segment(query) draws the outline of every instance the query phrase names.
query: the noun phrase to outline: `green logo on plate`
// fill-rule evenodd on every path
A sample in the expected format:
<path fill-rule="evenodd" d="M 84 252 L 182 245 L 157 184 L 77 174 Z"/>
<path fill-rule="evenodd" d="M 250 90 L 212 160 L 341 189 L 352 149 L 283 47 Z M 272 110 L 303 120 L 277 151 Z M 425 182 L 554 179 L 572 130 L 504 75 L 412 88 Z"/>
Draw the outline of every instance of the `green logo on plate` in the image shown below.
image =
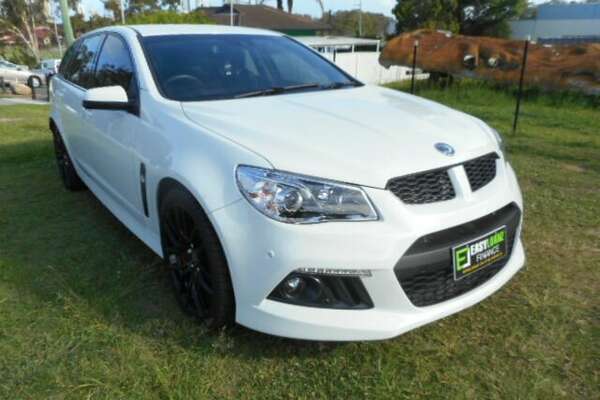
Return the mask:
<path fill-rule="evenodd" d="M 455 260 L 456 270 L 459 271 L 469 266 L 470 266 L 471 263 L 469 247 L 465 245 L 465 247 L 455 250 Z"/>

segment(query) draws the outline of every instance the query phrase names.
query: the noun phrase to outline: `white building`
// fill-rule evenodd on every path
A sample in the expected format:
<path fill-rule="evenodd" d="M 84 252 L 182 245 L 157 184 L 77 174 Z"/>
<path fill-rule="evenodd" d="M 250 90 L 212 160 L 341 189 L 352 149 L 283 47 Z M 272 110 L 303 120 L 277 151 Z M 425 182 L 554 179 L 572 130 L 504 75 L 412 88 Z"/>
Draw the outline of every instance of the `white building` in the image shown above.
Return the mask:
<path fill-rule="evenodd" d="M 294 38 L 318 51 L 327 58 L 356 79 L 368 84 L 382 84 L 411 78 L 412 69 L 399 66 L 391 66 L 388 70 L 379 64 L 379 60 L 381 44 L 378 39 L 369 39 L 348 37 L 328 36 L 299 36 Z M 425 79 L 428 75 L 420 73 L 415 75 L 417 79 Z"/>
<path fill-rule="evenodd" d="M 542 42 L 558 43 L 565 42 L 600 42 L 600 3 L 589 4 L 575 3 L 569 4 L 546 4 L 540 5 L 537 9 L 536 19 L 512 21 L 510 23 L 512 31 L 511 37 L 515 39 L 525 39 L 529 36 L 534 40 Z"/>

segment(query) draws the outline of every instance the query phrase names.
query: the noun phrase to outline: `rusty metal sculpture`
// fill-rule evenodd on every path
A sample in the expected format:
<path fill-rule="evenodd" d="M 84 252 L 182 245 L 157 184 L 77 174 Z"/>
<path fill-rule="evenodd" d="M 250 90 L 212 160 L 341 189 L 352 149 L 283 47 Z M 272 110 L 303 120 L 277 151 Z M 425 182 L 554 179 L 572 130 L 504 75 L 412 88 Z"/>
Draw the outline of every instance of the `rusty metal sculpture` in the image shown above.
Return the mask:
<path fill-rule="evenodd" d="M 523 41 L 509 40 L 485 37 L 474 37 L 452 34 L 447 32 L 426 30 L 420 30 L 402 34 L 390 40 L 382 52 L 379 61 L 386 68 L 392 65 L 412 66 L 415 41 L 418 41 L 418 54 L 416 66 L 426 71 L 446 73 L 455 76 L 491 80 L 506 83 L 519 83 L 523 54 Z M 525 84 L 535 85 L 550 89 L 572 89 L 595 95 L 600 95 L 600 44 L 572 45 L 541 45 L 532 43 L 529 47 Z"/>

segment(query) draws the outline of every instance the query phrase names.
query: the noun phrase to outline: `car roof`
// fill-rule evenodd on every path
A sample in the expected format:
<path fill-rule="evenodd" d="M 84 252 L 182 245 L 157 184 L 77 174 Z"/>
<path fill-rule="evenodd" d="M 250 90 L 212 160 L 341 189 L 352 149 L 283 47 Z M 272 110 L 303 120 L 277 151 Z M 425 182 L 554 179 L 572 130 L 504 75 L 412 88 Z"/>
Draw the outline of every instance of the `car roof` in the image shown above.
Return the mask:
<path fill-rule="evenodd" d="M 281 33 L 260 29 L 233 26 L 219 25 L 191 24 L 155 24 L 153 25 L 129 25 L 129 27 L 133 29 L 142 36 L 184 35 L 197 34 L 240 34 L 261 35 L 282 36 Z"/>

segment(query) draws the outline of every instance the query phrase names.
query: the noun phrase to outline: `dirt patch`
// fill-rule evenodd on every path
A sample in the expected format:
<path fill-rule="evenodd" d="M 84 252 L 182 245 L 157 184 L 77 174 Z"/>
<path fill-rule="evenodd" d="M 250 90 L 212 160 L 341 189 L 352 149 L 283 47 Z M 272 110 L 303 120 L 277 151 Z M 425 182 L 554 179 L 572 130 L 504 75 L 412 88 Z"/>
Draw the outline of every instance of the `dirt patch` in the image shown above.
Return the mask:
<path fill-rule="evenodd" d="M 568 171 L 582 173 L 586 171 L 585 168 L 582 167 L 578 165 L 570 164 L 564 164 L 562 165 L 563 169 L 564 169 Z"/>
<path fill-rule="evenodd" d="M 22 118 L 4 118 L 0 117 L 0 123 L 8 123 L 17 122 L 22 120 Z"/>
<path fill-rule="evenodd" d="M 594 228 L 587 230 L 586 233 L 596 237 L 600 238 L 600 228 Z"/>

